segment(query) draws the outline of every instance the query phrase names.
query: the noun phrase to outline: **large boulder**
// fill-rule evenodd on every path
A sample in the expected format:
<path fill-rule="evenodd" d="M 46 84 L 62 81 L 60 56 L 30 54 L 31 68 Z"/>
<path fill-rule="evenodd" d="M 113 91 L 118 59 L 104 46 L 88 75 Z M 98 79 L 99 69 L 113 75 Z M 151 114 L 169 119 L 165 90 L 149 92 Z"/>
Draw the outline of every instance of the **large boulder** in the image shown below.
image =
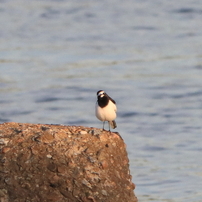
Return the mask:
<path fill-rule="evenodd" d="M 126 150 L 126 146 L 119 134 L 99 129 L 80 126 L 46 125 L 36 124 L 5 123 L 0 125 L 0 201 L 3 202 L 134 202 L 138 201 L 133 191 L 136 186 L 132 183 L 129 168 L 129 162 Z"/>

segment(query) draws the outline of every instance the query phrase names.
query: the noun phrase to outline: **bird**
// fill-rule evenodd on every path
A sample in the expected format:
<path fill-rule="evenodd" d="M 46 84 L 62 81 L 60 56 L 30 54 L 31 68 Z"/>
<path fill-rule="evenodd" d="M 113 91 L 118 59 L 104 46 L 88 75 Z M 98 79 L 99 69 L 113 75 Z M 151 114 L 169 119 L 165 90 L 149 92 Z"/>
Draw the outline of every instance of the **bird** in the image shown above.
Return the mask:
<path fill-rule="evenodd" d="M 103 122 L 103 129 L 104 131 L 104 127 L 105 121 L 108 121 L 109 127 L 109 132 L 110 130 L 110 125 L 114 130 L 117 126 L 115 121 L 116 115 L 117 110 L 116 103 L 110 96 L 108 96 L 106 92 L 102 90 L 99 90 L 97 93 L 97 100 L 95 108 L 95 114 L 98 119 Z"/>

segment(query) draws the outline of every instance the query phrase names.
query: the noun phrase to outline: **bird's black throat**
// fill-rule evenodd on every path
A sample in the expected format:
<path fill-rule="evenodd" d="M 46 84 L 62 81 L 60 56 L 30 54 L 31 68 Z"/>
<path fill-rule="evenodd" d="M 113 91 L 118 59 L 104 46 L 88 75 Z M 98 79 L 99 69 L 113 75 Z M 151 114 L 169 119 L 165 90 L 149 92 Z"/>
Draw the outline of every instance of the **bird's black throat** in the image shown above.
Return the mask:
<path fill-rule="evenodd" d="M 106 107 L 109 101 L 109 98 L 106 96 L 102 96 L 104 97 L 98 97 L 98 105 L 102 108 Z"/>

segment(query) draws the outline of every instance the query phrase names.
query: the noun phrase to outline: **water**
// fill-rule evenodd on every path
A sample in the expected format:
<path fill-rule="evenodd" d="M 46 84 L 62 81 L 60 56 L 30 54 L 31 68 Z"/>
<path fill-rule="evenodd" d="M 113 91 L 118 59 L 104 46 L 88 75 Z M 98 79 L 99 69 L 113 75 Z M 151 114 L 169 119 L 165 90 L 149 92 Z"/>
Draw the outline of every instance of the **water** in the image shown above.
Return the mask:
<path fill-rule="evenodd" d="M 94 107 L 97 91 L 103 89 L 117 101 L 118 109 L 117 128 L 127 145 L 130 161 L 130 167 L 133 181 L 136 185 L 135 192 L 140 202 L 182 202 L 202 202 L 202 160 L 201 156 L 202 147 L 201 143 L 202 97 L 202 2 L 194 0 L 164 1 L 157 0 L 97 1 L 88 0 L 80 1 L 74 1 L 52 0 L 44 1 L 0 0 L 0 122 L 10 121 L 19 122 L 76 125 L 102 127 L 102 123 L 97 120 L 94 115 Z"/>

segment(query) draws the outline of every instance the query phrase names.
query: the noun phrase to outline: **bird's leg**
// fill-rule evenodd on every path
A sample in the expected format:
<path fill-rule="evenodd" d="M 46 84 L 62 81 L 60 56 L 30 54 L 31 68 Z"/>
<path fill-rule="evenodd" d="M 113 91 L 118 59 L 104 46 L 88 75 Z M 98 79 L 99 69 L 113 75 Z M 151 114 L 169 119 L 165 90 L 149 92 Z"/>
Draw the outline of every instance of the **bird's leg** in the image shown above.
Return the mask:
<path fill-rule="evenodd" d="M 104 129 L 105 121 L 103 121 L 103 131 Z"/>
<path fill-rule="evenodd" d="M 110 129 L 110 122 L 108 121 L 109 128 L 109 132 L 111 132 Z"/>

